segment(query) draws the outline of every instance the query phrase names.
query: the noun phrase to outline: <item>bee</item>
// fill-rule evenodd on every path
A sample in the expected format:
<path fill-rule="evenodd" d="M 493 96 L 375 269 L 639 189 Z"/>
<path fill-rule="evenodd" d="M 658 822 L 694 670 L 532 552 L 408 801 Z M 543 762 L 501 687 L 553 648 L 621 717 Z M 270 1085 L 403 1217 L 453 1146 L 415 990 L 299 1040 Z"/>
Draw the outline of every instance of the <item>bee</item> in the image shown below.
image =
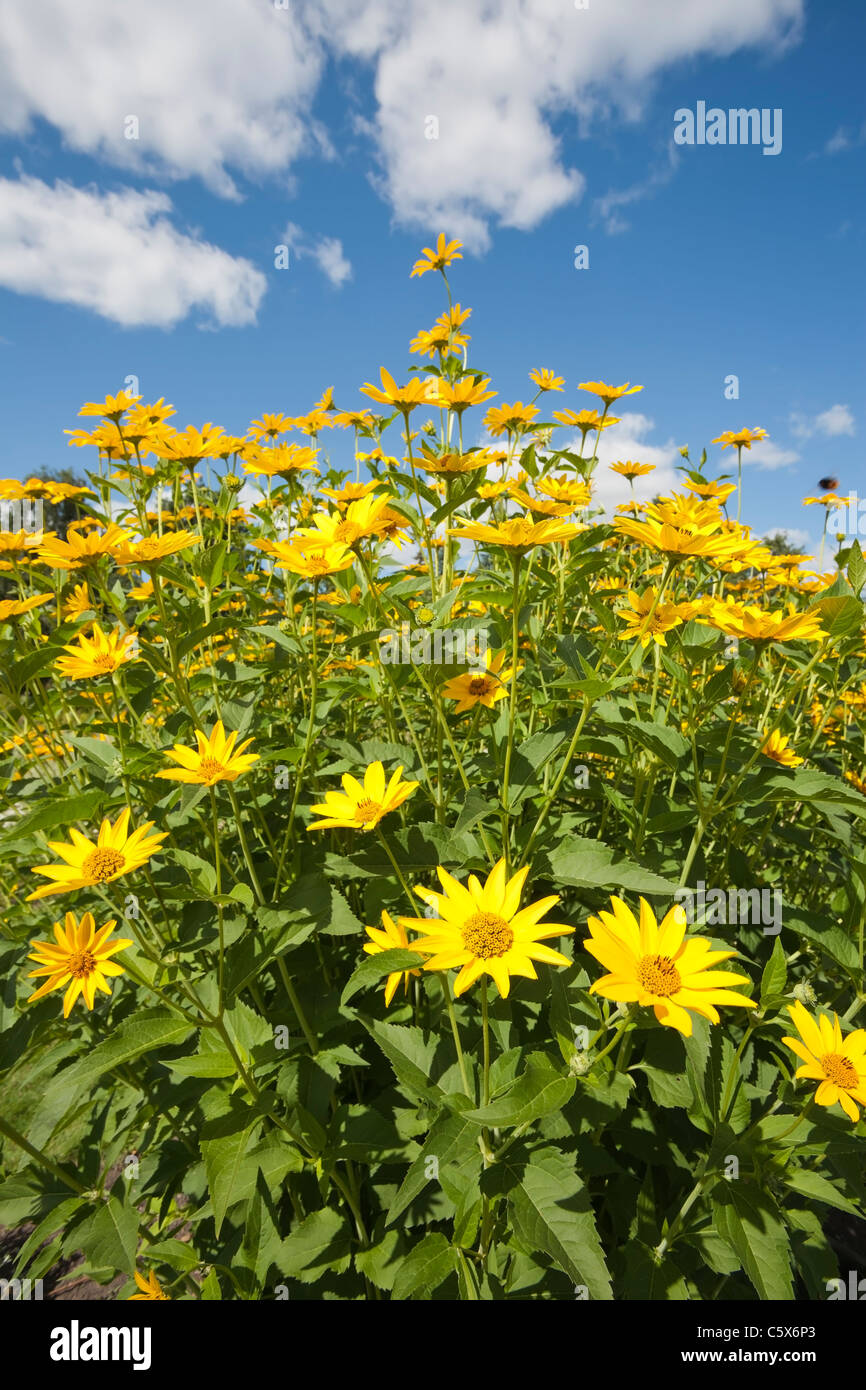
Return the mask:
<path fill-rule="evenodd" d="M 839 485 L 837 478 L 831 476 L 820 479 L 818 484 L 822 491 L 831 491 L 835 492 Z"/>

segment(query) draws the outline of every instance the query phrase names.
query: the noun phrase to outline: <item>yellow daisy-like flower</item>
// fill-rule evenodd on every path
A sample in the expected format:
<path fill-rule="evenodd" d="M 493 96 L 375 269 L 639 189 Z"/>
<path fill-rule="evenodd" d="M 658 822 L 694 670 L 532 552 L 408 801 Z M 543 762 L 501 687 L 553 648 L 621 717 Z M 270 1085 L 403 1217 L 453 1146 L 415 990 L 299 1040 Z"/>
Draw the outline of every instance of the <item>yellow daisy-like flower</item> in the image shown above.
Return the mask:
<path fill-rule="evenodd" d="M 69 570 L 95 563 L 131 541 L 130 533 L 115 524 L 110 524 L 105 531 L 89 530 L 86 534 L 78 529 L 68 528 L 65 541 L 55 537 L 45 539 L 38 552 L 38 558 L 56 569 Z"/>
<path fill-rule="evenodd" d="M 309 824 L 307 829 L 352 828 L 368 831 L 377 826 L 383 817 L 403 804 L 418 786 L 418 782 L 402 780 L 403 767 L 399 766 L 387 783 L 382 761 L 374 761 L 365 771 L 363 785 L 354 777 L 346 773 L 341 777 L 344 793 L 330 791 L 326 793 L 324 803 L 313 805 L 310 811 L 325 818 Z"/>
<path fill-rule="evenodd" d="M 374 955 L 397 948 L 414 949 L 409 943 L 405 929 L 399 922 L 395 923 L 389 914 L 383 910 L 381 914 L 382 928 L 366 927 L 366 931 L 372 941 L 364 944 L 363 949 L 366 954 Z M 408 992 L 410 976 L 420 974 L 419 969 L 391 972 L 387 977 L 385 988 L 385 1004 L 389 1007 L 402 977 L 404 982 L 404 990 Z"/>
<path fill-rule="evenodd" d="M 538 415 L 538 408 L 531 404 L 524 405 L 520 400 L 510 404 L 503 403 L 500 407 L 490 407 L 484 416 L 484 426 L 490 436 L 495 438 L 506 432 L 523 432 L 527 430 Z"/>
<path fill-rule="evenodd" d="M 33 596 L 25 600 L 0 600 L 0 622 L 5 622 L 12 618 L 20 616 L 51 600 L 53 595 L 47 594 Z"/>
<path fill-rule="evenodd" d="M 539 921 L 560 900 L 558 895 L 549 896 L 519 910 L 520 897 L 529 871 L 528 865 L 508 879 L 505 860 L 500 858 L 483 886 L 475 875 L 470 876 L 465 886 L 440 867 L 436 870 L 444 892 L 438 893 L 423 887 L 414 888 L 420 899 L 439 913 L 437 918 L 400 918 L 401 925 L 425 934 L 411 943 L 411 948 L 431 957 L 423 967 L 430 971 L 460 968 L 454 986 L 454 995 L 460 995 L 483 975 L 492 977 L 503 999 L 509 995 L 511 975 L 538 979 L 533 962 L 569 966 L 569 958 L 542 943 L 544 939 L 573 933 L 574 928 L 564 924 Z"/>
<path fill-rule="evenodd" d="M 435 391 L 431 391 L 428 397 L 431 404 L 454 411 L 459 414 L 470 406 L 480 404 L 492 398 L 497 392 L 485 390 L 489 384 L 490 378 L 473 377 L 468 375 L 452 384 L 443 378 L 435 386 Z"/>
<path fill-rule="evenodd" d="M 556 519 L 534 522 L 527 516 L 508 519 L 501 523 L 490 525 L 478 522 L 467 521 L 462 523 L 462 529 L 449 529 L 448 535 L 465 540 L 474 540 L 486 545 L 502 546 L 511 549 L 523 551 L 537 545 L 544 545 L 559 541 L 570 541 L 584 529 L 579 525 Z"/>
<path fill-rule="evenodd" d="M 94 621 L 91 636 L 81 632 L 74 643 L 62 649 L 69 655 L 59 657 L 55 663 L 60 673 L 70 679 L 92 678 L 112 673 L 125 663 L 135 659 L 136 634 L 132 632 L 121 633 L 114 631 L 107 633 Z"/>
<path fill-rule="evenodd" d="M 133 566 L 138 568 L 152 566 L 168 556 L 199 544 L 202 539 L 199 535 L 187 532 L 174 532 L 125 543 L 113 553 L 114 562 L 120 567 Z"/>
<path fill-rule="evenodd" d="M 610 464 L 610 470 L 626 478 L 631 481 L 635 478 L 647 475 L 655 470 L 656 465 L 645 464 L 629 461 L 623 461 Z"/>
<path fill-rule="evenodd" d="M 745 638 L 754 642 L 821 641 L 825 635 L 820 622 L 820 612 L 795 612 L 786 614 L 783 610 L 767 612 L 754 605 L 742 606 L 727 598 L 724 602 L 715 602 L 706 615 L 709 623 L 727 634 Z"/>
<path fill-rule="evenodd" d="M 752 429 L 744 428 L 738 432 L 726 431 L 712 441 L 714 443 L 721 443 L 723 450 L 727 447 L 743 447 L 750 449 L 753 443 L 768 437 L 768 432 L 761 428 Z"/>
<path fill-rule="evenodd" d="M 757 1008 L 754 1001 L 733 987 L 750 983 L 746 976 L 710 968 L 738 954 L 733 951 L 712 951 L 710 940 L 696 936 L 686 938 L 687 917 L 681 904 L 672 907 L 659 925 L 649 904 L 641 897 L 639 923 L 621 898 L 611 896 L 612 910 L 589 918 L 590 936 L 583 946 L 610 972 L 592 985 L 590 991 L 620 1003 L 633 1003 L 652 1007 L 656 1018 L 661 1025 L 674 1027 L 685 1036 L 692 1036 L 691 1010 L 718 1024 L 717 1004 Z"/>
<path fill-rule="evenodd" d="M 643 389 L 641 385 L 632 386 L 627 382 L 617 387 L 598 381 L 580 382 L 577 389 L 588 391 L 596 395 L 608 406 L 625 395 L 633 394 Z"/>
<path fill-rule="evenodd" d="M 180 767 L 158 772 L 156 777 L 192 784 L 200 784 L 210 787 L 223 780 L 233 782 L 244 773 L 259 759 L 259 755 L 243 753 L 253 740 L 248 739 L 236 748 L 237 731 L 226 735 L 222 721 L 218 719 L 209 738 L 200 730 L 196 729 L 197 749 L 190 748 L 177 744 L 165 755 L 178 763 Z"/>
<path fill-rule="evenodd" d="M 123 974 L 123 967 L 111 959 L 112 954 L 133 944 L 132 939 L 110 938 L 110 932 L 117 922 L 113 918 L 97 930 L 92 913 L 85 912 L 78 923 L 73 912 L 66 912 L 64 925 L 57 921 L 54 925 L 55 942 L 31 941 L 32 950 L 29 959 L 39 962 L 39 968 L 29 972 L 28 978 L 47 977 L 44 983 L 28 998 L 29 1003 L 56 989 L 66 988 L 63 1005 L 63 1016 L 67 1019 L 76 999 L 81 995 L 88 1010 L 93 1010 L 96 989 L 110 995 L 111 990 L 105 978 Z"/>
<path fill-rule="evenodd" d="M 95 602 L 90 597 L 88 586 L 86 582 L 74 586 L 72 591 L 63 602 L 63 616 L 68 619 L 75 619 L 81 617 L 85 611 L 94 611 Z"/>
<path fill-rule="evenodd" d="M 697 498 L 674 497 L 646 506 L 644 520 L 619 516 L 614 523 L 615 530 L 667 555 L 670 561 L 679 562 L 690 556 L 700 557 L 719 564 L 741 555 L 749 549 L 748 544 L 738 531 L 724 531 L 722 515 L 714 504 L 700 502 Z"/>
<path fill-rule="evenodd" d="M 104 402 L 100 403 L 92 402 L 86 403 L 78 412 L 79 416 L 96 416 L 117 421 L 132 405 L 141 400 L 141 395 L 132 395 L 123 390 L 115 396 L 107 395 Z"/>
<path fill-rule="evenodd" d="M 619 635 L 619 640 L 629 640 L 638 637 L 644 650 L 652 640 L 658 645 L 666 646 L 665 633 L 682 623 L 684 619 L 677 605 L 663 602 L 657 604 L 653 613 L 657 590 L 652 586 L 641 595 L 634 590 L 628 590 L 628 599 L 632 609 L 617 609 L 617 615 L 626 625 L 626 630 Z"/>
<path fill-rule="evenodd" d="M 355 563 L 355 555 L 345 543 L 326 545 L 323 537 L 323 546 L 314 550 L 297 544 L 256 541 L 255 545 L 262 550 L 273 560 L 275 568 L 285 570 L 306 578 L 317 579 L 348 569 Z"/>
<path fill-rule="evenodd" d="M 844 779 L 857 790 L 866 797 L 866 776 L 860 776 L 854 772 L 849 770 L 844 773 Z"/>
<path fill-rule="evenodd" d="M 442 687 L 442 696 L 459 701 L 454 712 L 459 714 L 480 704 L 489 709 L 508 695 L 507 683 L 512 679 L 513 668 L 502 669 L 505 653 L 501 652 L 495 655 L 488 647 L 485 652 L 485 670 L 475 669 L 448 680 Z"/>
<path fill-rule="evenodd" d="M 317 458 L 317 449 L 292 443 L 284 443 L 266 448 L 251 447 L 245 450 L 242 457 L 243 472 L 249 475 L 273 477 L 279 475 L 288 475 L 302 471 L 310 471 L 318 473 Z"/>
<path fill-rule="evenodd" d="M 378 534 L 384 518 L 389 510 L 389 504 L 393 499 L 389 493 L 369 495 L 350 503 L 344 514 L 320 512 L 313 516 L 313 527 L 300 528 L 295 534 L 294 543 L 304 549 L 330 547 L 337 544 L 352 546 L 362 538 Z M 405 524 L 405 517 L 400 519 Z"/>
<path fill-rule="evenodd" d="M 154 1301 L 161 1300 L 170 1301 L 169 1295 L 163 1292 L 155 1273 L 152 1269 L 147 1280 L 136 1271 L 134 1273 L 135 1282 L 141 1292 L 131 1295 L 128 1301 Z"/>
<path fill-rule="evenodd" d="M 701 483 L 685 478 L 682 485 L 689 491 L 704 499 L 711 499 L 723 504 L 732 493 L 736 492 L 737 487 L 736 483 L 724 483 L 720 481 L 709 483 Z"/>
<path fill-rule="evenodd" d="M 27 896 L 26 901 L 33 901 L 58 893 L 72 891 L 112 881 L 143 866 L 161 847 L 168 832 L 148 833 L 155 822 L 149 821 L 131 834 L 127 834 L 131 812 L 126 807 L 113 825 L 108 819 L 102 820 L 96 845 L 73 827 L 69 832 L 71 842 L 49 842 L 49 847 L 65 861 L 65 865 L 48 865 L 35 867 L 30 871 L 52 880 Z"/>
<path fill-rule="evenodd" d="M 381 389 L 367 382 L 360 390 L 378 402 L 392 407 L 406 414 L 421 404 L 436 404 L 438 400 L 438 386 L 435 380 L 426 380 L 416 377 L 403 386 L 399 386 L 384 367 L 380 369 Z"/>
<path fill-rule="evenodd" d="M 799 1039 L 786 1036 L 781 1040 L 805 1063 L 795 1072 L 796 1078 L 805 1077 L 819 1082 L 814 1098 L 818 1104 L 827 1107 L 839 1102 L 847 1116 L 856 1124 L 860 1116 L 857 1103 L 866 1107 L 866 1029 L 858 1028 L 843 1038 L 838 1017 L 834 1014 L 832 1024 L 828 1015 L 820 1014 L 817 1023 L 798 1000 L 787 1008 L 799 1035 Z"/>
<path fill-rule="evenodd" d="M 777 730 L 771 732 L 762 744 L 761 753 L 765 756 L 785 767 L 795 767 L 802 764 L 805 760 L 797 755 L 788 747 L 789 741 L 789 736 L 783 736 Z"/>
<path fill-rule="evenodd" d="M 551 369 L 536 369 L 529 372 L 530 379 L 538 386 L 539 391 L 553 391 L 562 392 L 564 385 L 564 378 L 556 375 Z"/>
<path fill-rule="evenodd" d="M 287 432 L 293 428 L 294 421 L 280 412 L 275 414 L 263 414 L 262 419 L 252 421 L 249 430 L 250 436 L 258 441 L 264 439 L 272 440 L 280 435 Z"/>
<path fill-rule="evenodd" d="M 426 247 L 422 249 L 422 256 L 415 263 L 410 273 L 410 279 L 414 276 L 420 276 L 431 270 L 442 270 L 455 260 L 462 258 L 461 248 L 463 244 L 458 240 L 447 241 L 445 234 L 440 232 L 435 250 Z"/>

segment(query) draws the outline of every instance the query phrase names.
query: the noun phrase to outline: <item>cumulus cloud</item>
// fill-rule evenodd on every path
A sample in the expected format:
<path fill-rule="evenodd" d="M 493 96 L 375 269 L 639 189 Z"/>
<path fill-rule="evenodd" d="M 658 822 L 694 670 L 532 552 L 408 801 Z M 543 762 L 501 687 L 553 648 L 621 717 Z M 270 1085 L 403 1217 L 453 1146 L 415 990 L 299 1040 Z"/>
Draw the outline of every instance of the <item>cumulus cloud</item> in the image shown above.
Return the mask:
<path fill-rule="evenodd" d="M 53 187 L 33 177 L 0 181 L 0 284 L 7 288 L 87 309 L 124 326 L 172 326 L 196 309 L 216 325 L 242 326 L 253 322 L 266 286 L 265 276 L 248 261 L 176 229 L 169 219 L 172 202 L 164 192 L 126 190 L 103 194 L 58 181 Z"/>
<path fill-rule="evenodd" d="M 593 478 L 593 504 L 604 508 L 607 516 L 613 515 L 616 506 L 633 500 L 646 501 L 660 494 L 668 494 L 673 488 L 682 491 L 682 476 L 675 467 L 680 461 L 677 444 L 671 439 L 662 444 L 651 444 L 647 438 L 654 428 L 654 420 L 644 413 L 624 413 L 617 424 L 604 431 L 598 449 L 599 464 Z M 627 461 L 654 465 L 654 472 L 635 479 L 633 491 L 624 477 L 610 471 L 609 464 Z"/>
<path fill-rule="evenodd" d="M 753 443 L 750 450 L 743 450 L 743 465 L 752 465 L 764 471 L 773 471 L 787 467 L 798 461 L 800 457 L 799 453 L 794 450 L 784 448 L 771 440 L 763 440 Z"/>
<path fill-rule="evenodd" d="M 580 11 L 565 0 L 373 0 L 293 0 L 283 8 L 256 0 L 149 0 L 147 5 L 118 5 L 115 0 L 49 0 L 23 7 L 18 0 L 0 0 L 0 131 L 24 136 L 41 119 L 55 127 L 69 147 L 139 172 L 198 177 L 223 196 L 237 196 L 236 176 L 286 178 L 301 154 L 338 155 L 312 111 L 328 58 L 350 59 L 372 77 L 375 107 L 355 124 L 370 134 L 378 187 L 402 225 L 449 230 L 478 250 L 488 243 L 491 223 L 526 230 L 582 194 L 586 180 L 565 159 L 557 132 L 566 117 L 586 130 L 601 119 L 640 120 L 656 75 L 673 65 L 705 55 L 721 59 L 749 46 L 773 51 L 798 38 L 804 0 L 667 0 L 663 7 L 640 0 L 609 0 Z M 128 139 L 127 116 L 137 117 L 137 139 Z"/>
<path fill-rule="evenodd" d="M 306 237 L 299 225 L 289 222 L 283 234 L 284 242 L 294 253 L 298 259 L 308 258 L 313 260 L 334 287 L 339 288 L 352 276 L 352 265 L 345 255 L 341 240 L 334 237 Z"/>
<path fill-rule="evenodd" d="M 791 431 L 799 438 L 809 438 L 816 434 L 832 437 L 855 434 L 855 418 L 849 406 L 842 404 L 835 404 L 812 418 L 796 411 L 791 416 Z"/>

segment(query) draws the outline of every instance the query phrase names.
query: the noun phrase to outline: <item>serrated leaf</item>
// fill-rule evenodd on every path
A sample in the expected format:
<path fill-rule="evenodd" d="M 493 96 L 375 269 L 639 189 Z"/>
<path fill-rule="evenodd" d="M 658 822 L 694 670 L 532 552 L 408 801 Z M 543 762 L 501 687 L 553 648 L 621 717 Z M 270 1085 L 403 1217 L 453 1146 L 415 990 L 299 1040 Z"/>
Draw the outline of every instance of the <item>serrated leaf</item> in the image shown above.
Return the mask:
<path fill-rule="evenodd" d="M 409 1252 L 402 1262 L 393 1284 L 392 1298 L 398 1301 L 416 1298 L 427 1298 L 456 1268 L 457 1254 L 442 1233 L 434 1233 L 426 1236 Z"/>
<path fill-rule="evenodd" d="M 781 1213 L 771 1197 L 759 1189 L 739 1182 L 728 1184 L 722 1182 L 715 1187 L 713 1207 L 716 1228 L 740 1259 L 741 1265 L 761 1298 L 767 1300 L 793 1300 L 793 1286 L 788 1235 Z"/>
<path fill-rule="evenodd" d="M 544 1251 L 576 1284 L 585 1285 L 591 1299 L 610 1301 L 613 1297 L 610 1280 L 590 1201 L 585 1187 L 569 1159 L 563 1154 L 545 1150 L 534 1155 L 523 1171 L 520 1181 L 507 1195 L 516 1235 L 529 1251 Z"/>
<path fill-rule="evenodd" d="M 371 985 L 376 984 L 386 975 L 404 971 L 423 964 L 424 957 L 416 952 L 399 947 L 365 957 L 361 963 L 355 970 L 344 988 L 341 998 L 341 1006 L 345 1006 L 354 995 Z"/>

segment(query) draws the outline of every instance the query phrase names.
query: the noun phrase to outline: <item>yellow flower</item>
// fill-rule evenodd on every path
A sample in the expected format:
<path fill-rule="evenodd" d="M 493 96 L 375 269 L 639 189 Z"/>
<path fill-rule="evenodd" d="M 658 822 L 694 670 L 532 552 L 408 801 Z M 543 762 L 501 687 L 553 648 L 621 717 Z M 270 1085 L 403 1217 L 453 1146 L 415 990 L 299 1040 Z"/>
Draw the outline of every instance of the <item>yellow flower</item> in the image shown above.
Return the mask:
<path fill-rule="evenodd" d="M 795 612 L 787 614 L 782 610 L 767 612 L 754 605 L 742 606 L 727 598 L 726 602 L 715 602 L 707 614 L 707 621 L 721 631 L 756 642 L 785 642 L 798 640 L 821 641 L 825 635 L 820 623 L 820 612 Z"/>
<path fill-rule="evenodd" d="M 723 448 L 734 446 L 740 448 L 744 447 L 750 449 L 753 443 L 768 437 L 768 432 L 761 428 L 752 429 L 744 428 L 738 432 L 726 431 L 711 442 L 716 443 L 721 443 Z"/>
<path fill-rule="evenodd" d="M 442 687 L 442 696 L 459 701 L 454 712 L 459 714 L 480 704 L 489 709 L 508 695 L 507 684 L 513 677 L 513 668 L 502 670 L 505 653 L 501 652 L 494 656 L 488 647 L 485 652 L 485 670 L 475 669 L 448 680 Z"/>
<path fill-rule="evenodd" d="M 364 537 L 379 534 L 389 510 L 388 504 L 393 500 L 390 494 L 385 493 L 375 496 L 369 495 L 350 503 L 344 514 L 320 512 L 313 516 L 313 527 L 299 529 L 295 534 L 294 543 L 303 549 L 322 548 L 340 544 L 351 546 Z"/>
<path fill-rule="evenodd" d="M 177 744 L 165 755 L 178 763 L 180 767 L 158 772 L 156 777 L 192 784 L 200 784 L 210 787 L 223 780 L 233 782 L 259 759 L 259 755 L 243 753 L 253 740 L 249 738 L 235 749 L 237 731 L 226 735 L 222 721 L 218 719 L 209 738 L 200 730 L 196 729 L 197 750 Z"/>
<path fill-rule="evenodd" d="M 453 384 L 443 379 L 434 384 L 427 397 L 431 404 L 452 410 L 458 414 L 470 406 L 480 404 L 494 396 L 497 392 L 485 390 L 491 378 L 483 378 L 467 375 Z"/>
<path fill-rule="evenodd" d="M 627 609 L 617 610 L 617 616 L 627 625 L 625 631 L 619 635 L 619 640 L 629 640 L 638 637 L 644 650 L 652 640 L 660 646 L 666 646 L 665 633 L 683 622 L 683 617 L 676 605 L 662 602 L 657 604 L 651 618 L 649 616 L 656 599 L 657 590 L 653 586 L 640 595 L 634 590 L 628 590 L 628 597 L 632 612 Z"/>
<path fill-rule="evenodd" d="M 444 233 L 439 233 L 435 251 L 426 247 L 422 249 L 422 257 L 416 261 L 410 274 L 410 278 L 416 275 L 420 276 L 431 270 L 442 270 L 456 259 L 462 259 L 462 254 L 460 249 L 463 244 L 456 239 L 448 242 Z"/>
<path fill-rule="evenodd" d="M 617 532 L 631 537 L 650 547 L 665 553 L 671 561 L 677 562 L 689 556 L 701 557 L 719 563 L 743 553 L 748 547 L 739 531 L 723 531 L 723 517 L 717 507 L 694 498 L 674 496 L 646 506 L 644 521 L 622 516 L 616 518 L 614 525 Z"/>
<path fill-rule="evenodd" d="M 416 886 L 416 894 L 439 914 L 436 918 L 400 918 L 400 925 L 425 934 L 410 947 L 430 956 L 423 969 L 431 971 L 460 968 L 453 988 L 458 997 L 483 975 L 492 977 L 503 999 L 509 995 L 511 975 L 537 979 L 534 961 L 564 966 L 571 964 L 565 955 L 541 943 L 546 938 L 572 934 L 575 929 L 564 924 L 539 921 L 559 900 L 558 894 L 544 898 L 519 911 L 520 896 L 529 870 L 528 865 L 508 879 L 505 860 L 500 858 L 483 886 L 475 875 L 470 875 L 466 887 L 439 866 L 437 872 L 444 894 Z"/>
<path fill-rule="evenodd" d="M 0 529 L 0 556 L 5 554 L 25 558 L 25 552 L 32 550 L 38 550 L 49 538 L 53 539 L 54 533 L 35 532 L 31 534 L 23 529 L 17 532 L 5 532 Z M 27 560 L 33 558 L 28 555 Z"/>
<path fill-rule="evenodd" d="M 764 741 L 761 748 L 761 753 L 765 756 L 786 767 L 795 767 L 806 761 L 801 757 L 797 756 L 788 746 L 789 742 L 789 736 L 783 736 L 777 730 L 771 732 Z"/>
<path fill-rule="evenodd" d="M 372 941 L 364 944 L 363 949 L 366 954 L 374 955 L 397 948 L 410 949 L 410 944 L 405 930 L 401 924 L 395 923 L 388 913 L 381 910 L 382 929 L 370 927 L 364 928 Z M 408 992 L 410 975 L 418 976 L 421 972 L 415 968 L 391 973 L 387 976 L 385 991 L 385 1004 L 389 1007 L 402 977 L 404 982 L 404 990 Z"/>
<path fill-rule="evenodd" d="M 63 616 L 68 619 L 74 619 L 80 617 L 87 611 L 93 611 L 94 603 L 90 598 L 88 586 L 85 582 L 73 587 L 72 593 L 68 595 L 63 604 Z"/>
<path fill-rule="evenodd" d="M 152 1269 L 146 1281 L 136 1270 L 134 1274 L 135 1281 L 140 1291 L 139 1293 L 131 1295 L 128 1301 L 152 1301 L 163 1300 L 170 1301 L 169 1296 L 162 1289 L 154 1271 Z"/>
<path fill-rule="evenodd" d="M 352 828 L 368 831 L 377 826 L 383 817 L 403 804 L 416 789 L 419 782 L 402 781 L 403 766 L 398 767 L 387 784 L 382 763 L 375 760 L 365 771 L 363 785 L 348 773 L 341 777 L 344 793 L 330 791 L 325 794 L 325 802 L 310 807 L 313 813 L 324 817 L 321 821 L 311 822 L 306 829 Z"/>
<path fill-rule="evenodd" d="M 564 475 L 557 478 L 539 479 L 536 484 L 536 490 L 563 506 L 568 505 L 572 511 L 581 510 L 590 504 L 591 496 L 591 488 L 586 482 L 568 478 Z"/>
<path fill-rule="evenodd" d="M 468 521 L 462 523 L 462 529 L 449 529 L 448 534 L 459 539 L 474 540 L 486 545 L 495 545 L 523 551 L 537 545 L 544 545 L 559 541 L 569 541 L 582 532 L 582 527 L 574 523 L 569 523 L 556 519 L 534 522 L 527 516 L 508 519 L 501 523 L 490 525 Z"/>
<path fill-rule="evenodd" d="M 373 480 L 366 483 L 347 482 L 338 489 L 324 487 L 320 489 L 321 493 L 335 501 L 341 507 L 349 503 L 360 500 L 374 492 L 382 484 L 377 480 Z"/>
<path fill-rule="evenodd" d="M 524 405 L 520 400 L 510 404 L 503 403 L 500 407 L 490 407 L 484 416 L 484 425 L 489 435 L 495 438 L 506 432 L 522 432 L 528 429 L 538 414 L 538 408 L 531 404 Z"/>
<path fill-rule="evenodd" d="M 223 428 L 208 422 L 202 426 L 201 431 L 190 425 L 182 432 L 176 432 L 160 446 L 160 454 L 167 459 L 189 466 L 205 458 L 218 457 L 221 446 L 221 438 L 224 434 Z"/>
<path fill-rule="evenodd" d="M 355 563 L 355 556 L 349 547 L 343 543 L 328 545 L 323 538 L 323 544 L 314 551 L 293 543 L 257 541 L 253 543 L 273 560 L 275 568 L 286 570 L 307 578 L 318 579 L 350 568 Z"/>
<path fill-rule="evenodd" d="M 285 443 L 267 448 L 252 448 L 244 451 L 242 462 L 243 472 L 249 475 L 274 477 L 281 474 L 286 475 L 302 471 L 319 472 L 316 462 L 317 449 L 290 443 Z"/>
<path fill-rule="evenodd" d="M 56 569 L 69 570 L 97 562 L 130 541 L 132 533 L 112 523 L 104 531 L 90 530 L 86 535 L 78 529 L 68 528 L 65 541 L 55 537 L 46 537 L 38 552 L 38 558 Z"/>
<path fill-rule="evenodd" d="M 564 378 L 556 375 L 551 369 L 536 369 L 529 372 L 530 379 L 538 386 L 539 391 L 562 391 L 564 386 Z"/>
<path fill-rule="evenodd" d="M 862 777 L 851 771 L 844 772 L 844 778 L 862 794 L 866 797 L 866 777 Z"/>
<path fill-rule="evenodd" d="M 49 847 L 65 861 L 65 866 L 51 865 L 35 867 L 30 871 L 52 880 L 27 896 L 26 901 L 34 901 L 50 895 L 110 882 L 143 866 L 160 848 L 168 832 L 147 833 L 153 824 L 150 820 L 129 836 L 128 831 L 130 811 L 125 807 L 113 826 L 107 818 L 102 821 L 96 845 L 75 829 L 70 829 L 71 843 L 49 842 Z"/>
<path fill-rule="evenodd" d="M 141 400 L 141 395 L 131 395 L 124 390 L 113 396 L 107 395 L 104 402 L 100 403 L 91 402 L 84 405 L 78 412 L 79 416 L 97 416 L 117 421 L 133 403 Z"/>
<path fill-rule="evenodd" d="M 595 394 L 608 406 L 614 401 L 626 395 L 635 393 L 643 389 L 642 385 L 632 386 L 627 382 L 617 387 L 598 381 L 580 382 L 578 388 Z"/>
<path fill-rule="evenodd" d="M 76 643 L 62 648 L 69 655 L 59 657 L 55 663 L 61 674 L 71 679 L 92 678 L 112 673 L 125 663 L 135 658 L 136 635 L 132 632 L 120 633 L 116 630 L 106 634 L 95 621 L 90 638 L 82 631 L 76 639 Z"/>
<path fill-rule="evenodd" d="M 626 461 L 624 462 L 617 462 L 610 465 L 610 469 L 631 481 L 636 477 L 645 476 L 655 470 L 655 465 L 643 464 L 638 462 Z"/>
<path fill-rule="evenodd" d="M 248 433 L 256 440 L 267 439 L 272 440 L 281 434 L 287 432 L 293 428 L 293 420 L 281 413 L 275 414 L 263 414 L 262 420 L 252 420 Z"/>
<path fill-rule="evenodd" d="M 0 622 L 5 622 L 11 618 L 20 616 L 51 600 L 52 595 L 48 594 L 34 596 L 25 600 L 0 600 Z"/>
<path fill-rule="evenodd" d="M 56 942 L 31 941 L 32 951 L 29 958 L 38 962 L 40 968 L 29 972 L 28 979 L 46 975 L 46 981 L 28 998 L 29 1003 L 52 991 L 67 986 L 63 1004 L 63 1017 L 67 1018 L 77 997 L 81 995 L 88 1010 L 92 1010 L 97 989 L 110 995 L 111 990 L 105 978 L 123 974 L 123 967 L 110 959 L 113 954 L 133 944 L 131 939 L 108 938 L 116 922 L 113 918 L 97 930 L 92 913 L 85 912 L 78 923 L 73 912 L 66 912 L 64 927 L 58 921 L 53 926 Z"/>
<path fill-rule="evenodd" d="M 379 403 L 391 406 L 406 414 L 421 404 L 435 404 L 438 400 L 438 388 L 435 380 L 426 381 L 416 376 L 404 386 L 399 386 L 384 367 L 380 369 L 381 389 L 367 382 L 360 390 Z"/>
<path fill-rule="evenodd" d="M 720 1022 L 716 1004 L 756 1008 L 755 1002 L 732 987 L 749 983 L 748 977 L 710 968 L 736 955 L 734 951 L 713 951 L 708 939 L 696 936 L 686 938 L 686 916 L 682 905 L 673 906 L 659 925 L 646 899 L 640 898 L 640 922 L 620 898 L 611 896 L 612 910 L 589 918 L 590 938 L 584 942 L 585 948 L 610 972 L 591 986 L 590 992 L 620 1003 L 637 1003 L 643 1006 L 652 1005 L 658 1022 L 691 1037 L 692 1025 L 689 1009 L 714 1023 Z"/>
<path fill-rule="evenodd" d="M 861 1116 L 856 1103 L 866 1106 L 866 1029 L 856 1029 L 843 1038 L 838 1018 L 834 1013 L 832 1024 L 828 1015 L 820 1014 L 816 1022 L 798 1000 L 788 1011 L 800 1036 L 798 1039 L 786 1036 L 781 1040 L 806 1064 L 796 1069 L 796 1078 L 804 1077 L 820 1082 L 814 1098 L 820 1106 L 830 1106 L 838 1101 L 849 1118 L 856 1124 Z"/>
<path fill-rule="evenodd" d="M 156 536 L 152 536 L 136 541 L 126 542 L 112 553 L 118 567 L 133 566 L 138 568 L 151 566 L 168 556 L 199 544 L 202 539 L 199 535 L 187 532 L 177 532 Z"/>
<path fill-rule="evenodd" d="M 733 483 L 723 483 L 719 481 L 711 483 L 700 483 L 687 478 L 683 480 L 683 484 L 686 489 L 704 499 L 711 499 L 723 504 L 732 493 L 736 492 L 737 485 Z"/>

